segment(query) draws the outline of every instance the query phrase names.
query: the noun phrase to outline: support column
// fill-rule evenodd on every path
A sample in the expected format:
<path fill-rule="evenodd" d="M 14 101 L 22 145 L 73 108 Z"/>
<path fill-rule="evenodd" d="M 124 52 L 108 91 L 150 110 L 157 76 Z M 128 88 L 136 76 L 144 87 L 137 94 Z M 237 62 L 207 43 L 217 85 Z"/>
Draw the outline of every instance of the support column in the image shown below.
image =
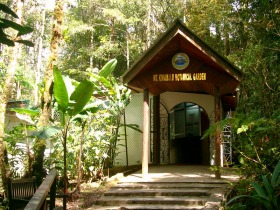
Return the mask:
<path fill-rule="evenodd" d="M 160 95 L 158 95 L 153 97 L 153 163 L 156 164 L 160 164 Z"/>
<path fill-rule="evenodd" d="M 145 178 L 148 174 L 148 169 L 149 145 L 149 113 L 149 89 L 145 89 L 144 91 L 143 114 L 143 130 L 142 153 L 142 177 Z"/>
<path fill-rule="evenodd" d="M 215 132 L 215 167 L 216 165 L 215 176 L 217 178 L 221 178 L 221 173 L 220 169 L 221 165 L 221 140 L 220 135 L 221 133 L 218 127 Z M 214 94 L 215 112 L 215 123 L 219 122 L 221 119 L 221 107 L 220 102 L 221 104 L 221 99 L 219 89 L 216 85 L 214 88 Z"/>

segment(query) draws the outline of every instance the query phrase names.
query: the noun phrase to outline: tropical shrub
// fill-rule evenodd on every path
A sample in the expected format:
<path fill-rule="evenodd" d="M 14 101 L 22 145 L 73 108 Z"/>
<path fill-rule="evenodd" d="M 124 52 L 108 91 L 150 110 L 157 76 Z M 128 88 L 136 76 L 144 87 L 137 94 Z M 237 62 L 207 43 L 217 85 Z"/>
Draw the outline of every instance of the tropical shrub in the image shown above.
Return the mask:
<path fill-rule="evenodd" d="M 230 207 L 230 209 L 265 209 L 270 210 L 279 209 L 280 207 L 280 161 L 279 161 L 274 170 L 271 176 L 269 175 L 263 175 L 262 177 L 262 181 L 260 182 L 251 181 L 250 184 L 253 187 L 251 193 L 248 195 L 240 195 L 233 198 L 229 201 L 228 201 L 227 205 L 233 203 L 235 204 Z M 243 199 L 243 203 L 236 203 L 237 200 L 242 198 Z"/>

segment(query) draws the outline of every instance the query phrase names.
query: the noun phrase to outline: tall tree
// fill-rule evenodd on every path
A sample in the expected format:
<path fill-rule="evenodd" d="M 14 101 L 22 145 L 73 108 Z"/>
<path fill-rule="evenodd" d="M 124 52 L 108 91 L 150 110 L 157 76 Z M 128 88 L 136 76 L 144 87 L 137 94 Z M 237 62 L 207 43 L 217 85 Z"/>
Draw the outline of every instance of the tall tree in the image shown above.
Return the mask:
<path fill-rule="evenodd" d="M 40 29 L 40 34 L 38 38 L 37 45 L 37 58 L 35 72 L 35 76 L 34 93 L 34 104 L 35 106 L 38 105 L 39 101 L 39 85 L 41 78 L 42 59 L 43 39 L 44 32 L 45 30 L 45 28 L 46 10 L 44 5 L 42 8 L 42 12 L 41 24 L 38 24 L 41 30 Z"/>
<path fill-rule="evenodd" d="M 16 70 L 18 57 L 20 51 L 20 47 L 19 43 L 15 42 L 14 47 L 10 47 L 9 50 L 9 54 L 10 58 L 8 67 L 6 73 L 3 90 L 0 97 L 0 161 L 1 169 L 2 183 L 4 186 L 5 192 L 7 192 L 7 188 L 6 186 L 7 180 L 8 175 L 9 177 L 9 168 L 7 156 L 6 144 L 4 140 L 5 134 L 5 116 L 7 104 L 11 97 L 12 90 L 13 86 L 14 78 Z M 16 4 L 16 8 L 15 10 L 17 14 L 18 18 L 17 17 L 16 23 L 20 25 L 22 22 L 22 16 L 23 0 L 17 0 Z M 17 35 L 17 33 L 14 33 L 10 35 L 15 39 Z"/>
<path fill-rule="evenodd" d="M 50 54 L 48 63 L 45 71 L 44 88 L 43 94 L 41 100 L 41 112 L 38 125 L 39 125 L 39 128 L 43 129 L 48 126 L 51 116 L 52 97 L 53 93 L 53 68 L 57 63 L 59 48 L 60 44 L 62 40 L 62 28 L 63 12 L 63 8 L 64 0 L 57 0 L 55 4 L 54 13 L 54 21 L 52 30 L 52 34 L 50 46 Z M 32 165 L 33 170 L 33 174 L 36 175 L 38 181 L 42 180 L 46 173 L 43 167 L 44 158 L 44 154 L 46 147 L 46 139 L 36 139 L 34 146 L 34 150 L 35 158 L 33 166 Z"/>

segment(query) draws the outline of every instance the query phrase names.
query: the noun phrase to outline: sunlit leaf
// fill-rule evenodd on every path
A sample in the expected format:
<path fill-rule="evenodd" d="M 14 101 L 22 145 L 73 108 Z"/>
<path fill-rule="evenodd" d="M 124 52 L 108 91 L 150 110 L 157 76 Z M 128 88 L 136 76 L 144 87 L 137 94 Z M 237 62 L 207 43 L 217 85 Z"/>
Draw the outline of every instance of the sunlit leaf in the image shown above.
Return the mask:
<path fill-rule="evenodd" d="M 70 98 L 70 100 L 75 102 L 75 103 L 72 110 L 69 113 L 70 116 L 73 116 L 81 112 L 90 99 L 94 90 L 94 86 L 92 82 L 86 80 L 86 81 L 81 82 L 72 94 Z"/>
<path fill-rule="evenodd" d="M 100 70 L 99 75 L 100 76 L 106 78 L 113 72 L 117 64 L 117 60 L 115 59 L 113 59 L 111 60 L 104 65 L 104 67 Z"/>
<path fill-rule="evenodd" d="M 59 110 L 60 108 L 64 113 L 68 107 L 69 101 L 67 89 L 62 76 L 60 72 L 56 66 L 55 65 L 53 70 L 54 74 L 54 96 L 59 106 Z"/>
<path fill-rule="evenodd" d="M 237 134 L 239 134 L 243 132 L 245 132 L 250 128 L 246 125 L 242 125 L 241 127 L 237 129 Z"/>
<path fill-rule="evenodd" d="M 38 116 L 39 114 L 39 110 L 28 109 L 22 108 L 10 108 L 10 111 L 15 111 L 16 113 L 25 114 L 31 116 Z"/>

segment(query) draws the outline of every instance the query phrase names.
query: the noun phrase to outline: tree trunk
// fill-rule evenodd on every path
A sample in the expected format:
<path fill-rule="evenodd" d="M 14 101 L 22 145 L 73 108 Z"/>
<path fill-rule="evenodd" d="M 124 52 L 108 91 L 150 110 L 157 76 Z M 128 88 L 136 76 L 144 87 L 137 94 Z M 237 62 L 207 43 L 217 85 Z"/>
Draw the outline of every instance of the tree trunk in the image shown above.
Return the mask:
<path fill-rule="evenodd" d="M 146 38 L 146 48 L 147 50 L 150 46 L 151 42 L 151 22 L 150 24 L 151 20 L 150 21 L 151 17 L 151 0 L 148 0 L 147 11 L 148 9 L 147 14 L 147 23 Z"/>
<path fill-rule="evenodd" d="M 39 125 L 40 130 L 48 126 L 51 115 L 51 108 L 53 89 L 53 68 L 57 61 L 58 55 L 58 51 L 60 43 L 62 39 L 62 29 L 63 7 L 63 0 L 57 0 L 54 11 L 54 22 L 52 32 L 52 36 L 50 45 L 50 49 L 51 53 L 49 59 L 45 74 L 45 79 L 44 90 L 43 94 L 41 98 L 41 112 L 38 125 Z M 44 153 L 46 148 L 46 139 L 41 140 L 37 140 L 34 145 L 35 157 L 34 163 L 32 168 L 34 176 L 36 171 L 37 182 L 41 180 L 45 175 L 45 171 L 43 168 L 44 157 Z"/>
<path fill-rule="evenodd" d="M 225 56 L 228 56 L 230 53 L 230 46 L 229 37 L 229 33 L 227 32 L 225 32 L 224 45 L 225 52 Z"/>
<path fill-rule="evenodd" d="M 20 100 L 21 96 L 21 85 L 19 81 L 17 81 L 16 84 L 16 100 Z"/>
<path fill-rule="evenodd" d="M 38 39 L 38 43 L 37 58 L 37 62 L 35 72 L 35 77 L 34 94 L 34 104 L 35 106 L 38 105 L 39 101 L 39 85 L 41 77 L 42 54 L 42 46 L 43 38 L 42 38 L 44 34 L 45 22 L 45 8 L 43 8 L 42 15 L 42 19 L 41 30 L 40 35 Z"/>
<path fill-rule="evenodd" d="M 91 32 L 90 45 L 91 52 L 92 52 L 94 51 L 94 31 L 92 28 Z M 91 53 L 90 56 L 90 68 L 93 68 L 93 54 Z"/>
<path fill-rule="evenodd" d="M 0 96 L 0 158 L 2 182 L 2 184 L 4 188 L 5 193 L 7 193 L 7 178 L 9 175 L 9 167 L 8 163 L 7 154 L 6 144 L 4 140 L 5 134 L 5 118 L 6 108 L 7 104 L 10 99 L 11 98 L 15 74 L 17 65 L 19 53 L 20 53 L 20 45 L 17 43 L 15 43 L 15 46 L 10 48 L 9 50 L 10 60 L 7 70 L 2 93 Z M 16 12 L 19 18 L 15 21 L 19 24 L 21 24 L 22 18 L 23 0 L 18 0 L 17 3 L 16 7 Z"/>
<path fill-rule="evenodd" d="M 82 162 L 82 154 L 83 150 L 84 138 L 85 128 L 86 122 L 85 122 L 83 123 L 82 124 L 82 131 L 80 141 L 79 155 L 78 158 L 78 174 L 77 183 L 76 190 L 79 194 L 81 189 L 80 189 L 82 177 L 82 166 L 81 168 Z"/>

